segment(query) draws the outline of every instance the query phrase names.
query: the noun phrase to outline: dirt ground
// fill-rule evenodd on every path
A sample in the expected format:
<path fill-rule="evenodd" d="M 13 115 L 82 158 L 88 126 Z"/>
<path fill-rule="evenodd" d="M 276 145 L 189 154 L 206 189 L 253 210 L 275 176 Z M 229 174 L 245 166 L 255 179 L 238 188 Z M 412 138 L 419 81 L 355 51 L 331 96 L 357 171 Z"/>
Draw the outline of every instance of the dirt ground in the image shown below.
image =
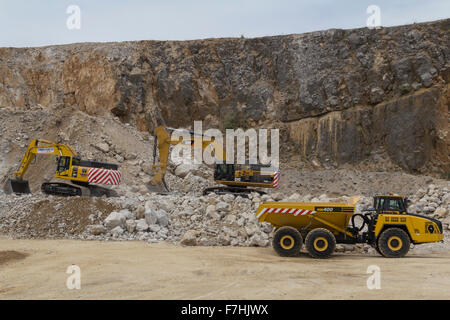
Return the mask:
<path fill-rule="evenodd" d="M 413 254 L 401 259 L 387 259 L 375 255 L 337 254 L 327 260 L 313 260 L 305 254 L 295 258 L 281 258 L 270 248 L 222 247 L 184 247 L 167 244 L 150 244 L 142 242 L 107 242 L 64 240 L 18 240 L 0 239 L 0 251 L 9 251 L 13 258 L 0 264 L 0 299 L 450 299 L 450 252 L 434 252 L 418 255 Z M 81 268 L 81 289 L 67 289 L 66 282 L 70 274 L 65 273 L 72 263 Z M 368 290 L 366 282 L 369 276 L 366 269 L 371 265 L 377 265 L 380 269 L 381 289 Z"/>

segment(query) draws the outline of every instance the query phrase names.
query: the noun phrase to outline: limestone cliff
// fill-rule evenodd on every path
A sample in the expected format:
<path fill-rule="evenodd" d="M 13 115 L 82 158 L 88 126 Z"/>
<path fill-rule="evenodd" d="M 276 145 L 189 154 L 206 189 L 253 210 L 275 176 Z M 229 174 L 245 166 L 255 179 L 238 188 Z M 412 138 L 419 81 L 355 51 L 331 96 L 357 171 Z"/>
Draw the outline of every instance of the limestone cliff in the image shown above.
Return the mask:
<path fill-rule="evenodd" d="M 449 150 L 450 139 L 448 118 L 450 66 L 449 28 L 450 19 L 427 23 L 378 29 L 330 30 L 301 34 L 250 39 L 211 39 L 188 41 L 148 41 L 113 43 L 90 43 L 34 48 L 0 48 L 0 105 L 24 109 L 39 105 L 44 106 L 55 105 L 75 107 L 91 115 L 103 115 L 110 112 L 142 130 L 152 130 L 155 124 L 162 123 L 172 127 L 192 125 L 193 120 L 207 120 L 210 126 L 269 126 L 282 128 L 285 141 L 297 146 L 290 152 L 302 154 L 305 158 L 335 165 L 359 163 L 374 153 L 385 157 L 403 169 L 414 172 L 432 172 L 448 175 L 450 165 Z"/>

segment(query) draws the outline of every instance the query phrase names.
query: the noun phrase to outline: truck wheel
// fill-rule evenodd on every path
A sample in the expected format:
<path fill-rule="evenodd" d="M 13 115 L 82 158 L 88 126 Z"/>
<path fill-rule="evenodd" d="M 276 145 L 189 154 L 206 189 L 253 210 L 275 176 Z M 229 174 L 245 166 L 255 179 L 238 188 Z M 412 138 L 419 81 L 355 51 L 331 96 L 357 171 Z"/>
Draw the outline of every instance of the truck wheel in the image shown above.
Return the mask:
<path fill-rule="evenodd" d="M 273 247 L 277 253 L 281 256 L 285 256 L 285 257 L 298 255 L 303 243 L 303 239 L 299 231 L 292 227 L 286 226 L 278 229 L 275 234 L 273 240 Z"/>
<path fill-rule="evenodd" d="M 389 228 L 382 232 L 378 239 L 378 247 L 381 254 L 385 257 L 392 258 L 396 258 L 405 256 L 408 252 L 410 247 L 410 240 L 408 234 L 403 230 L 399 228 Z"/>
<path fill-rule="evenodd" d="M 309 232 L 305 240 L 305 244 L 309 254 L 314 258 L 327 258 L 334 252 L 336 244 L 336 240 L 334 235 L 328 230 L 323 228 L 317 228 Z"/>

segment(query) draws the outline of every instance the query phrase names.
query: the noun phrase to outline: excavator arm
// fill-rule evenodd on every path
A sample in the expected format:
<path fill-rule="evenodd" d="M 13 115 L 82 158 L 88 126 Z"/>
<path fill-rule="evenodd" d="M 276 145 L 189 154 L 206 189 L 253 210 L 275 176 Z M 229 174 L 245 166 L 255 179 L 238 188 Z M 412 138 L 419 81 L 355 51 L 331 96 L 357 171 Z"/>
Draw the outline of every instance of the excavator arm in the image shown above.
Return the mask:
<path fill-rule="evenodd" d="M 67 156 L 71 157 L 78 156 L 74 149 L 70 146 L 62 144 L 58 144 L 48 141 L 44 140 L 34 139 L 29 145 L 21 161 L 19 169 L 14 172 L 15 178 L 22 180 L 24 175 L 28 169 L 29 165 L 35 158 L 36 154 L 48 155 Z"/>
<path fill-rule="evenodd" d="M 176 129 L 166 128 L 162 126 L 158 126 L 154 131 L 155 137 L 154 151 L 153 154 L 154 163 L 152 167 L 154 174 L 150 188 L 154 191 L 161 191 L 163 186 L 168 191 L 164 178 L 167 169 L 170 147 L 172 145 L 176 145 L 182 142 L 189 143 L 195 147 L 200 147 L 203 151 L 209 147 L 213 148 L 216 159 L 220 161 L 226 161 L 226 152 L 218 142 L 212 137 L 206 136 L 202 134 L 197 134 L 194 132 L 190 132 L 190 138 L 188 139 L 181 137 L 177 140 L 172 138 L 169 133 L 174 131 Z M 158 148 L 160 161 L 159 164 L 155 164 L 156 158 L 156 147 Z"/>

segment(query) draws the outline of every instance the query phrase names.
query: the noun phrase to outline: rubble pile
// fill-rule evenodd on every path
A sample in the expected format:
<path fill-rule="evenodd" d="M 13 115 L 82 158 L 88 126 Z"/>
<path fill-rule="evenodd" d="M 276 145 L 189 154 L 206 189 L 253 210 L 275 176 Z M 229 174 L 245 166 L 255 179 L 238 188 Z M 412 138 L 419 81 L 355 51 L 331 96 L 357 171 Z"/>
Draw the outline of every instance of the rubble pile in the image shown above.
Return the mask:
<path fill-rule="evenodd" d="M 346 196 L 332 198 L 324 194 L 317 196 L 294 193 L 287 197 L 283 193 L 275 192 L 261 196 L 254 192 L 246 198 L 229 194 L 225 195 L 210 194 L 205 196 L 194 192 L 185 193 L 175 192 L 165 195 L 147 192 L 143 194 L 129 190 L 125 196 L 113 198 L 97 198 L 75 197 L 67 198 L 48 196 L 40 194 L 24 196 L 6 195 L 0 192 L 0 233 L 19 238 L 67 238 L 89 240 L 113 240 L 118 241 L 135 240 L 153 242 L 165 241 L 188 246 L 270 246 L 274 230 L 270 224 L 257 222 L 255 213 L 259 205 L 265 201 L 334 202 L 347 202 L 350 198 Z M 423 214 L 442 220 L 446 235 L 450 229 L 450 193 L 447 187 L 440 189 L 433 185 L 429 185 L 426 190 L 421 190 L 410 197 L 412 204 L 408 212 Z M 373 253 L 374 249 L 364 244 L 353 245 L 337 244 L 336 252 L 366 252 Z M 363 196 L 357 204 L 357 213 L 373 206 L 372 198 Z M 183 180 L 182 184 L 187 185 L 198 178 L 190 172 Z"/>

